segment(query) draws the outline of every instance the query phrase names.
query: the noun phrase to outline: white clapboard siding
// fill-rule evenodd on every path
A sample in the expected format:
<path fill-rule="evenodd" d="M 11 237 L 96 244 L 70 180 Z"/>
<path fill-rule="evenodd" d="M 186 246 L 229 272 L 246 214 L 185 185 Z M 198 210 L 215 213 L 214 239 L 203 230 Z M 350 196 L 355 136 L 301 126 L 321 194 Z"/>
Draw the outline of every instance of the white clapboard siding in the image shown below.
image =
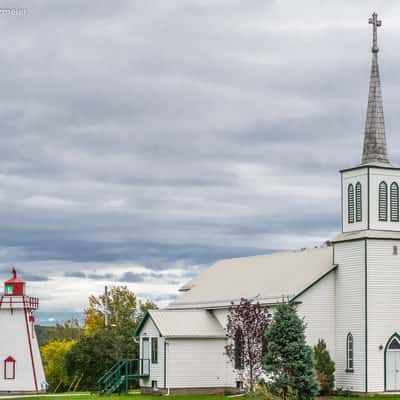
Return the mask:
<path fill-rule="evenodd" d="M 223 328 L 225 329 L 227 325 L 227 320 L 229 312 L 229 308 L 223 308 L 219 309 L 211 310 L 214 316 L 218 321 Z"/>
<path fill-rule="evenodd" d="M 396 182 L 400 186 L 400 170 L 396 169 L 379 169 L 371 168 L 370 171 L 370 229 L 395 231 L 400 229 L 399 222 L 392 222 L 390 216 L 390 187 L 393 182 Z M 387 221 L 379 221 L 379 185 L 382 181 L 387 184 L 388 204 Z"/>
<path fill-rule="evenodd" d="M 226 344 L 226 339 L 206 339 L 167 339 L 167 387 L 174 388 L 186 388 L 195 387 L 199 388 L 218 387 L 222 387 L 226 386 L 226 374 L 227 360 L 224 349 Z"/>
<path fill-rule="evenodd" d="M 149 338 L 149 344 L 150 366 L 150 374 L 149 378 L 143 379 L 141 380 L 140 385 L 144 387 L 151 387 L 153 381 L 157 381 L 157 387 L 164 387 L 164 344 L 165 338 L 161 337 L 160 333 L 150 317 L 148 318 L 143 327 L 140 333 L 140 354 L 142 359 L 143 354 L 142 353 L 143 349 L 142 342 L 144 337 Z M 155 364 L 151 364 L 151 337 L 158 337 L 158 362 Z"/>
<path fill-rule="evenodd" d="M 368 168 L 362 168 L 343 172 L 342 175 L 342 214 L 343 232 L 358 231 L 356 230 L 367 229 L 368 200 Z M 355 188 L 358 181 L 361 185 L 362 191 L 361 189 L 362 220 L 358 222 L 356 219 L 356 211 L 355 202 L 356 192 Z M 348 211 L 349 207 L 348 200 L 348 189 L 350 184 L 353 185 L 354 195 L 354 223 L 349 223 L 349 218 Z"/>
<path fill-rule="evenodd" d="M 365 390 L 365 278 L 365 242 L 364 240 L 339 243 L 335 243 L 334 254 L 334 262 L 339 265 L 336 271 L 336 342 L 335 346 L 336 354 L 335 360 L 336 364 L 336 386 L 346 389 L 361 392 Z M 354 340 L 354 372 L 346 372 L 346 339 L 349 332 L 352 333 Z"/>
<path fill-rule="evenodd" d="M 384 348 L 391 335 L 400 331 L 400 255 L 393 255 L 393 246 L 397 246 L 400 252 L 400 240 L 373 240 L 369 239 L 367 245 L 367 249 L 368 305 L 367 303 L 368 317 L 368 387 L 369 391 L 384 391 Z"/>
<path fill-rule="evenodd" d="M 306 336 L 307 342 L 310 346 L 314 346 L 320 339 L 324 339 L 331 356 L 333 359 L 335 356 L 335 291 L 336 272 L 332 271 L 300 296 L 296 299 L 302 303 L 298 305 L 298 314 L 303 317 L 307 325 L 306 330 Z"/>

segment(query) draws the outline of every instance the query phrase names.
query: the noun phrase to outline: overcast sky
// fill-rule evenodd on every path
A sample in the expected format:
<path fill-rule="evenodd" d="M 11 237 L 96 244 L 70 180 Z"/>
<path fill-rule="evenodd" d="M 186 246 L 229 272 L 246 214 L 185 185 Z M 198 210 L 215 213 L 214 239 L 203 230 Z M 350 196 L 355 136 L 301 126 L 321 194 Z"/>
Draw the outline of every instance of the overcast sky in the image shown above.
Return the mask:
<path fill-rule="evenodd" d="M 8 278 L 10 266 L 15 264 L 27 281 L 29 293 L 40 296 L 42 310 L 83 310 L 89 294 L 102 292 L 104 285 L 126 284 L 142 298 L 151 298 L 163 306 L 176 295 L 179 286 L 217 259 L 322 245 L 340 230 L 339 169 L 360 163 L 370 67 L 371 29 L 367 19 L 375 9 L 384 23 L 379 30 L 379 57 L 390 160 L 400 162 L 400 115 L 398 107 L 400 96 L 400 3 L 396 1 L 317 1 L 230 0 L 48 1 L 18 3 L 25 11 L 18 16 L 0 14 L 0 274 L 0 278 Z M 11 7 L 10 2 L 0 2 L 0 7 Z"/>

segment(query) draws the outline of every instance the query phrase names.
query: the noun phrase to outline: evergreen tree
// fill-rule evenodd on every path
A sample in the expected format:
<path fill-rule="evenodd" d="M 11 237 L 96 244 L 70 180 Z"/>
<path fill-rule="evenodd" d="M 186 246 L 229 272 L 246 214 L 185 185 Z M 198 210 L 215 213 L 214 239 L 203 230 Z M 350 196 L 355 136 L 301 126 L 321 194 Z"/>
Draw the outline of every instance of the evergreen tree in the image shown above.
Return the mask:
<path fill-rule="evenodd" d="M 305 324 L 303 320 L 299 318 L 295 305 L 283 302 L 277 305 L 272 321 L 266 332 L 267 353 L 264 359 L 264 370 L 271 375 L 271 390 L 274 394 L 279 395 L 285 399 L 293 397 L 297 400 L 311 400 L 315 398 L 318 393 L 319 389 L 314 363 L 312 349 L 306 344 L 305 335 Z"/>
<path fill-rule="evenodd" d="M 335 365 L 331 358 L 329 353 L 325 342 L 323 339 L 319 339 L 318 343 L 314 347 L 314 353 L 315 365 L 317 373 L 318 380 L 320 385 L 320 394 L 326 395 L 331 394 L 334 388 L 334 382 L 335 378 L 334 374 L 335 370 Z"/>

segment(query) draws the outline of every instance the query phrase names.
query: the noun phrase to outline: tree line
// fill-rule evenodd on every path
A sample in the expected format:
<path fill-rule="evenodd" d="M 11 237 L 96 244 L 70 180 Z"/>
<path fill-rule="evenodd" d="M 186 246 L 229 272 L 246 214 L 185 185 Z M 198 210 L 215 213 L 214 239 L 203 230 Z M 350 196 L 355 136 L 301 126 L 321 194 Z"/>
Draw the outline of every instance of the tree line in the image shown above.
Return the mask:
<path fill-rule="evenodd" d="M 134 293 L 128 290 L 127 286 L 114 286 L 109 292 L 96 296 L 89 296 L 88 307 L 84 310 L 85 318 L 83 325 L 76 320 L 52 327 L 36 327 L 45 372 L 50 391 L 55 392 L 79 390 L 95 390 L 97 380 L 121 358 L 139 358 L 139 345 L 133 340 L 133 333 L 147 310 L 158 308 L 152 301 L 140 302 Z"/>

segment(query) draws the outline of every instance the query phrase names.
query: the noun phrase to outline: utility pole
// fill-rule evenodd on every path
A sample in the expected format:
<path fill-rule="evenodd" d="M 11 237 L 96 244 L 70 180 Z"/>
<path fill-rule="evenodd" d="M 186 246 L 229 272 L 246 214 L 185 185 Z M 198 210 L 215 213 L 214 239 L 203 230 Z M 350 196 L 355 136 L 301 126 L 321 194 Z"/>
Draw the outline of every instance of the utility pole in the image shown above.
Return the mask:
<path fill-rule="evenodd" d="M 109 314 L 108 305 L 108 290 L 107 286 L 105 286 L 105 290 L 104 295 L 105 295 L 104 306 L 104 319 L 105 327 L 109 326 L 108 325 L 108 312 Z"/>

